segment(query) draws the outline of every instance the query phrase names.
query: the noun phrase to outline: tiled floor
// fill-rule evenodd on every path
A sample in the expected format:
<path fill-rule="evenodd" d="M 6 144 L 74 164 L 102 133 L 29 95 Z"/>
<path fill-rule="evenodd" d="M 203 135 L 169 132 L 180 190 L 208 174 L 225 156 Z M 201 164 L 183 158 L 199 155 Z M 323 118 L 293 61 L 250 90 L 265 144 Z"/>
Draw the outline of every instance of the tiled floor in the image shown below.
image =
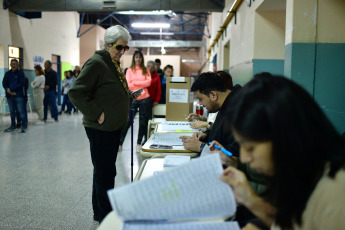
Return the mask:
<path fill-rule="evenodd" d="M 29 115 L 29 126 L 25 134 L 16 131 L 9 133 L 0 132 L 0 230 L 27 229 L 35 229 L 39 230 L 50 229 L 78 229 L 83 230 L 96 229 L 98 225 L 92 218 L 93 214 L 91 204 L 92 170 L 88 140 L 81 122 L 82 115 L 63 115 L 59 117 L 60 121 L 56 123 L 53 121 L 43 125 L 35 125 L 37 114 Z M 130 182 L 131 159 L 130 154 L 130 130 L 126 138 L 123 151 L 118 153 L 116 187 Z M 138 157 L 134 153 L 134 177 L 138 169 Z M 138 121 L 136 117 L 134 129 L 134 140 L 136 141 Z M 4 116 L 5 129 L 10 125 L 10 117 Z"/>

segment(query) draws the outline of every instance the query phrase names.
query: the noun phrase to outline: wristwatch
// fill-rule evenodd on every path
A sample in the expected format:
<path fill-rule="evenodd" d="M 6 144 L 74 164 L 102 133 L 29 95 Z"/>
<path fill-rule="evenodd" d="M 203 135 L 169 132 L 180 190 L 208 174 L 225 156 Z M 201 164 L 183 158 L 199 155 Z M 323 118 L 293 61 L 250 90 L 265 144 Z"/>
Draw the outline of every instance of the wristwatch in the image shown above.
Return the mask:
<path fill-rule="evenodd" d="M 200 146 L 200 151 L 201 153 L 203 149 L 206 144 L 205 142 L 202 142 Z"/>

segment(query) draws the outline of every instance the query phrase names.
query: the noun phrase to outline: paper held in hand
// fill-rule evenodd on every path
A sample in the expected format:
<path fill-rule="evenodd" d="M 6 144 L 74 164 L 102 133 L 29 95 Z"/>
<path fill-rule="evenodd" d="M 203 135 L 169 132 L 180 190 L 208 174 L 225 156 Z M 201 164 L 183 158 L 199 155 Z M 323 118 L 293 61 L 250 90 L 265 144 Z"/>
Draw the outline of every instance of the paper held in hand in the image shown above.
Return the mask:
<path fill-rule="evenodd" d="M 160 173 L 156 175 L 131 184 L 107 191 L 113 209 L 117 212 L 118 216 L 124 221 L 123 229 L 148 229 L 152 230 L 175 229 L 239 229 L 237 222 L 197 222 L 203 219 L 226 218 L 234 215 L 236 208 L 236 204 L 234 196 L 230 186 L 222 182 L 219 178 L 223 171 L 219 154 L 212 154 Z"/>

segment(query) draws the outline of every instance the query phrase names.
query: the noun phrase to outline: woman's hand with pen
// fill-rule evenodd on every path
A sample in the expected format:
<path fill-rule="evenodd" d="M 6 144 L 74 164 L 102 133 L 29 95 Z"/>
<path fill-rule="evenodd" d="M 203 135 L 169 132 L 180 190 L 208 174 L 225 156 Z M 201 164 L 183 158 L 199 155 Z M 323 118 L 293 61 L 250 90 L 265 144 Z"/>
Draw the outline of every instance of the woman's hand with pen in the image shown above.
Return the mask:
<path fill-rule="evenodd" d="M 228 166 L 229 166 L 237 167 L 238 161 L 238 157 L 228 156 L 221 151 L 214 147 L 214 145 L 216 145 L 220 147 L 220 148 L 224 148 L 219 142 L 214 140 L 214 142 L 213 140 L 209 146 L 209 147 L 211 151 L 218 152 L 220 155 L 221 160 L 223 165 Z"/>

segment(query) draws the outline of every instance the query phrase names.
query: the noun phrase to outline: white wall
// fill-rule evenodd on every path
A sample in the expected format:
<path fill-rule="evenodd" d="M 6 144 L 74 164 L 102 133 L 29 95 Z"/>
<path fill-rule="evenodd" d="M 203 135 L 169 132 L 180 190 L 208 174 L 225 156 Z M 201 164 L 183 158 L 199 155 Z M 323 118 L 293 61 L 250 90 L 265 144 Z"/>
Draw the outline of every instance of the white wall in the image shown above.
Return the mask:
<path fill-rule="evenodd" d="M 284 59 L 285 57 L 285 11 L 258 11 L 255 16 L 255 28 L 254 51 L 254 59 Z"/>
<path fill-rule="evenodd" d="M 244 0 L 237 11 L 236 25 L 235 22 L 235 17 L 233 17 L 223 34 L 223 35 L 211 51 L 210 62 L 217 53 L 217 70 L 223 70 L 224 62 L 224 51 L 223 46 L 229 42 L 230 47 L 229 50 L 229 60 L 230 72 L 233 76 L 233 80 L 235 84 L 238 83 L 242 84 L 250 79 L 252 74 L 252 60 L 254 56 L 254 36 L 255 14 L 255 10 L 262 2 L 262 0 L 253 1 L 251 7 L 248 8 Z M 234 1 L 235 0 L 226 0 L 224 9 L 222 13 L 212 13 L 212 19 L 211 30 L 213 34 L 209 42 L 211 43 L 217 32 L 222 25 Z M 208 66 L 211 71 L 213 66 Z"/>
<path fill-rule="evenodd" d="M 235 16 L 233 16 L 230 22 L 215 46 L 211 49 L 210 62 L 216 54 L 217 56 L 217 70 L 227 69 L 229 64 L 229 70 L 235 84 L 244 84 L 252 78 L 253 72 L 253 59 L 284 59 L 285 47 L 285 10 L 278 10 L 279 7 L 285 6 L 285 0 L 279 0 L 272 2 L 267 1 L 264 7 L 260 7 L 265 1 L 262 0 L 251 1 L 251 7 L 247 6 L 246 1 L 242 1 L 236 13 L 236 24 L 235 21 Z M 226 0 L 224 9 L 222 13 L 212 13 L 211 28 L 212 33 L 211 44 L 219 29 L 223 24 L 230 9 L 235 0 Z M 229 44 L 229 51 L 225 50 L 224 45 Z M 212 71 L 212 62 L 207 68 Z M 264 8 L 265 12 L 261 11 Z M 228 55 L 228 57 L 223 56 Z"/>
<path fill-rule="evenodd" d="M 79 26 L 79 14 L 75 12 L 43 12 L 41 19 L 27 19 L 17 15 L 7 10 L 0 8 L 0 26 L 1 30 L 0 43 L 3 47 L 4 51 L 0 55 L 3 62 L 0 61 L 0 68 L 8 68 L 8 45 L 12 45 L 18 47 L 23 48 L 24 54 L 24 69 L 33 69 L 34 65 L 33 56 L 40 56 L 44 58 L 44 60 L 51 60 L 52 54 L 61 55 L 61 62 L 68 62 L 74 65 L 79 65 L 79 40 L 77 37 L 77 33 Z"/>

